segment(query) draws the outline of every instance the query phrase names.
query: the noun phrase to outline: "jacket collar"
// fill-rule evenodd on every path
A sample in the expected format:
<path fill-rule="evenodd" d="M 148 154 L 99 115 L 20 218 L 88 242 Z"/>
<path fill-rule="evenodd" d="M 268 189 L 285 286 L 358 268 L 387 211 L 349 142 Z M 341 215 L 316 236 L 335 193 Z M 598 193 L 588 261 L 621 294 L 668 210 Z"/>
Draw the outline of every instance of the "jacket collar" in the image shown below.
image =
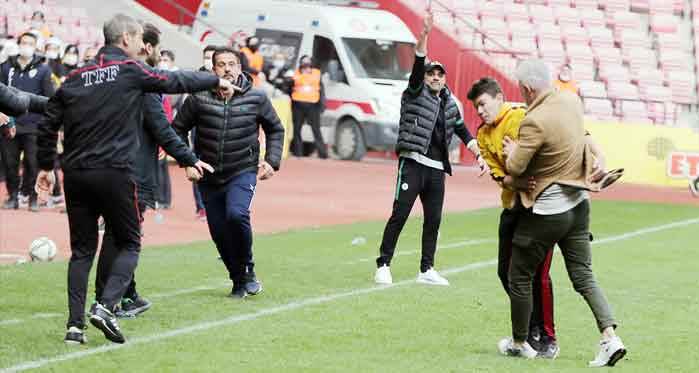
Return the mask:
<path fill-rule="evenodd" d="M 530 106 L 529 105 L 528 112 L 529 112 L 533 111 L 536 107 L 540 105 L 551 96 L 555 93 L 555 91 L 551 89 L 548 90 L 543 92 L 534 100 Z"/>
<path fill-rule="evenodd" d="M 34 55 L 28 65 L 23 69 L 20 65 L 19 60 L 19 56 L 15 56 L 11 61 L 11 65 L 16 69 L 22 71 L 27 71 L 38 66 L 43 62 L 43 58 L 39 56 L 35 55 Z"/>
<path fill-rule="evenodd" d="M 97 61 L 98 65 L 102 59 L 106 56 L 115 57 L 125 58 L 129 58 L 125 51 L 118 47 L 108 45 L 103 47 L 99 50 L 95 60 Z"/>

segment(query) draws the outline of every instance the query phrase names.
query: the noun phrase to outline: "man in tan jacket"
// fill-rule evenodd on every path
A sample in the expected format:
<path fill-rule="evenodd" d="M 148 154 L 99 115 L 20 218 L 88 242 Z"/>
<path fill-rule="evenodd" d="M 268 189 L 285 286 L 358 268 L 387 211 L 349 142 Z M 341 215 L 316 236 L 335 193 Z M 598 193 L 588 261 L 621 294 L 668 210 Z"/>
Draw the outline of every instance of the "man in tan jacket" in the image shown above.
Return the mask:
<path fill-rule="evenodd" d="M 508 356 L 535 357 L 536 353 L 526 341 L 532 306 L 531 284 L 533 276 L 549 249 L 558 243 L 574 288 L 584 297 L 596 319 L 598 328 L 602 334 L 599 353 L 589 366 L 612 366 L 627 354 L 620 338 L 615 334 L 616 322 L 607 301 L 592 272 L 589 224 L 590 205 L 588 191 L 598 191 L 608 183 L 609 177 L 593 155 L 591 141 L 584 128 L 582 105 L 578 97 L 567 92 L 556 92 L 553 88 L 549 70 L 542 60 L 527 60 L 521 62 L 516 71 L 521 93 L 529 108 L 521 124 L 517 144 L 507 139 L 504 143 L 507 173 L 517 178 L 534 178 L 536 185 L 533 189 L 518 192 L 521 202 L 526 211 L 521 216 L 514 235 L 511 263 L 509 272 L 512 328 L 513 337 L 501 340 L 498 345 L 500 352 Z"/>

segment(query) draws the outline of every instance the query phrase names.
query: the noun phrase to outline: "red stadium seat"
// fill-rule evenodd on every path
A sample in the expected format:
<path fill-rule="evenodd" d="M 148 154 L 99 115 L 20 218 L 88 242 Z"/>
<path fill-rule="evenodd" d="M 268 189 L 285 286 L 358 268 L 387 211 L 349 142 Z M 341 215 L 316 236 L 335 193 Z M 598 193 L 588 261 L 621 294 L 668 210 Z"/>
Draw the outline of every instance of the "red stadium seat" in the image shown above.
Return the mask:
<path fill-rule="evenodd" d="M 567 44 L 586 44 L 586 45 L 590 43 L 590 38 L 587 32 L 587 30 L 580 26 L 575 26 L 570 25 L 562 27 L 561 33 L 563 41 Z"/>
<path fill-rule="evenodd" d="M 578 85 L 582 96 L 586 97 L 603 98 L 608 98 L 607 91 L 605 86 L 602 82 L 592 81 L 581 81 Z"/>
<path fill-rule="evenodd" d="M 626 12 L 630 11 L 630 0 L 605 0 L 600 2 L 601 7 L 608 13 L 613 12 Z"/>
<path fill-rule="evenodd" d="M 583 44 L 568 44 L 567 47 L 567 53 L 568 61 L 572 63 L 579 64 L 592 64 L 594 60 L 594 55 L 589 45 Z"/>
<path fill-rule="evenodd" d="M 593 48 L 599 47 L 612 48 L 614 47 L 614 39 L 613 34 L 611 30 L 605 27 L 595 27 L 593 28 L 588 28 L 588 34 L 590 37 L 590 43 Z"/>
<path fill-rule="evenodd" d="M 614 120 L 614 115 L 613 108 L 611 103 L 608 99 L 588 98 L 584 98 L 584 108 L 586 115 L 594 118 L 601 121 L 605 121 Z"/>
<path fill-rule="evenodd" d="M 536 24 L 544 23 L 551 24 L 555 23 L 555 19 L 552 8 L 542 5 L 538 5 L 530 5 L 529 12 L 531 16 L 532 22 Z"/>
<path fill-rule="evenodd" d="M 650 24 L 650 31 L 658 33 L 676 33 L 678 30 L 678 26 L 681 22 L 681 19 L 671 14 L 657 14 L 651 15 Z"/>
<path fill-rule="evenodd" d="M 567 7 L 563 6 L 561 7 L 554 7 L 553 11 L 556 22 L 560 25 L 564 26 L 571 25 L 581 26 L 581 18 L 579 10 L 575 8 Z"/>
<path fill-rule="evenodd" d="M 653 86 L 663 86 L 665 83 L 665 74 L 661 70 L 655 69 L 640 69 L 636 70 L 631 70 L 631 81 L 639 86 L 639 89 L 644 89 L 644 87 Z"/>
<path fill-rule="evenodd" d="M 607 84 L 607 89 L 608 97 L 612 99 L 637 100 L 641 99 L 640 98 L 638 88 L 630 83 L 616 82 L 612 81 Z"/>
<path fill-rule="evenodd" d="M 612 64 L 613 65 L 600 65 L 599 70 L 599 78 L 604 82 L 608 84 L 612 82 L 619 83 L 628 83 L 631 81 L 628 69 L 624 66 Z"/>
<path fill-rule="evenodd" d="M 478 16 L 482 19 L 487 18 L 491 19 L 498 18 L 504 21 L 504 9 L 503 5 L 498 3 L 492 2 L 484 2 L 479 5 L 478 12 Z"/>
<path fill-rule="evenodd" d="M 624 29 L 639 30 L 641 26 L 640 14 L 627 11 L 615 11 L 608 19 L 608 25 L 612 26 L 616 30 Z"/>
<path fill-rule="evenodd" d="M 571 63 L 572 70 L 572 74 L 575 79 L 579 81 L 593 81 L 595 78 L 595 68 L 593 64 L 585 63 L 576 63 L 573 60 Z"/>
<path fill-rule="evenodd" d="M 504 10 L 505 18 L 508 23 L 519 22 L 529 22 L 530 18 L 529 12 L 527 7 L 525 4 L 513 3 L 507 4 L 507 2 L 504 6 Z"/>
<path fill-rule="evenodd" d="M 622 65 L 623 61 L 623 58 L 619 49 L 614 47 L 594 47 L 593 45 L 594 56 L 598 64 L 611 64 Z"/>
<path fill-rule="evenodd" d="M 644 124 L 650 123 L 652 122 L 649 116 L 646 104 L 640 101 L 620 101 L 618 104 L 620 108 L 621 115 L 624 122 L 628 122 Z"/>
<path fill-rule="evenodd" d="M 589 9 L 593 9 L 595 10 L 599 8 L 599 1 L 597 0 L 573 0 L 573 4 L 576 8 L 583 9 L 586 11 Z"/>
<path fill-rule="evenodd" d="M 561 31 L 559 26 L 555 24 L 551 23 L 540 23 L 537 27 L 537 36 L 539 40 L 554 40 L 561 41 Z"/>

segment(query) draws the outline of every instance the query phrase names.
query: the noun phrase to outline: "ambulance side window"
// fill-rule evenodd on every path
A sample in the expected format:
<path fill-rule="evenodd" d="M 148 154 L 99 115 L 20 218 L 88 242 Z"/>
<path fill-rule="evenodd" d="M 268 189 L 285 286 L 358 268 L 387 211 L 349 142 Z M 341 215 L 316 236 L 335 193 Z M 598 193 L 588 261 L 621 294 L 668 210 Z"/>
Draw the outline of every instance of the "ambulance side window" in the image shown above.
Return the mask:
<path fill-rule="evenodd" d="M 321 71 L 323 74 L 327 73 L 331 81 L 348 84 L 342 65 L 339 60 L 337 52 L 333 42 L 329 39 L 321 36 L 314 36 L 313 54 L 313 58 L 316 65 Z"/>

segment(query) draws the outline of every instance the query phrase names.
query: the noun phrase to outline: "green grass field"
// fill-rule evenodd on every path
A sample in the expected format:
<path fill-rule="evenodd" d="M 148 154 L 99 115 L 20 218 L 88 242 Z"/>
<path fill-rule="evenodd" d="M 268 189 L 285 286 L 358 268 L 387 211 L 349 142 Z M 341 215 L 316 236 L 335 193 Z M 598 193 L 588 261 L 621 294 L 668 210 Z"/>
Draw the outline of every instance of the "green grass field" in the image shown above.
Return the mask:
<path fill-rule="evenodd" d="M 377 288 L 373 284 L 374 261 L 384 222 L 375 222 L 297 231 L 256 237 L 255 248 L 258 275 L 265 285 L 264 294 L 241 301 L 226 297 L 231 289 L 212 242 L 143 250 L 137 276 L 140 292 L 155 303 L 152 309 L 138 318 L 122 321 L 121 326 L 129 342 L 123 345 L 110 344 L 94 326 L 88 329 L 89 344 L 79 347 L 66 346 L 62 341 L 66 316 L 66 262 L 0 267 L 0 371 L 39 366 L 38 371 L 229 372 L 491 372 L 521 371 L 544 372 L 583 371 L 597 351 L 598 334 L 590 310 L 570 285 L 560 255 L 555 256 L 552 274 L 554 283 L 557 329 L 561 351 L 559 359 L 526 361 L 497 355 L 496 341 L 509 334 L 509 304 L 495 273 L 497 209 L 489 209 L 444 216 L 436 267 L 448 274 L 451 287 L 430 287 L 413 283 L 418 270 L 420 218 L 406 224 L 393 265 L 394 287 Z M 630 352 L 613 370 L 633 372 L 692 372 L 699 368 L 699 321 L 697 221 L 697 208 L 654 204 L 594 202 L 592 215 L 595 238 L 594 269 L 621 325 L 618 331 Z M 356 236 L 366 237 L 366 245 L 350 245 Z"/>

